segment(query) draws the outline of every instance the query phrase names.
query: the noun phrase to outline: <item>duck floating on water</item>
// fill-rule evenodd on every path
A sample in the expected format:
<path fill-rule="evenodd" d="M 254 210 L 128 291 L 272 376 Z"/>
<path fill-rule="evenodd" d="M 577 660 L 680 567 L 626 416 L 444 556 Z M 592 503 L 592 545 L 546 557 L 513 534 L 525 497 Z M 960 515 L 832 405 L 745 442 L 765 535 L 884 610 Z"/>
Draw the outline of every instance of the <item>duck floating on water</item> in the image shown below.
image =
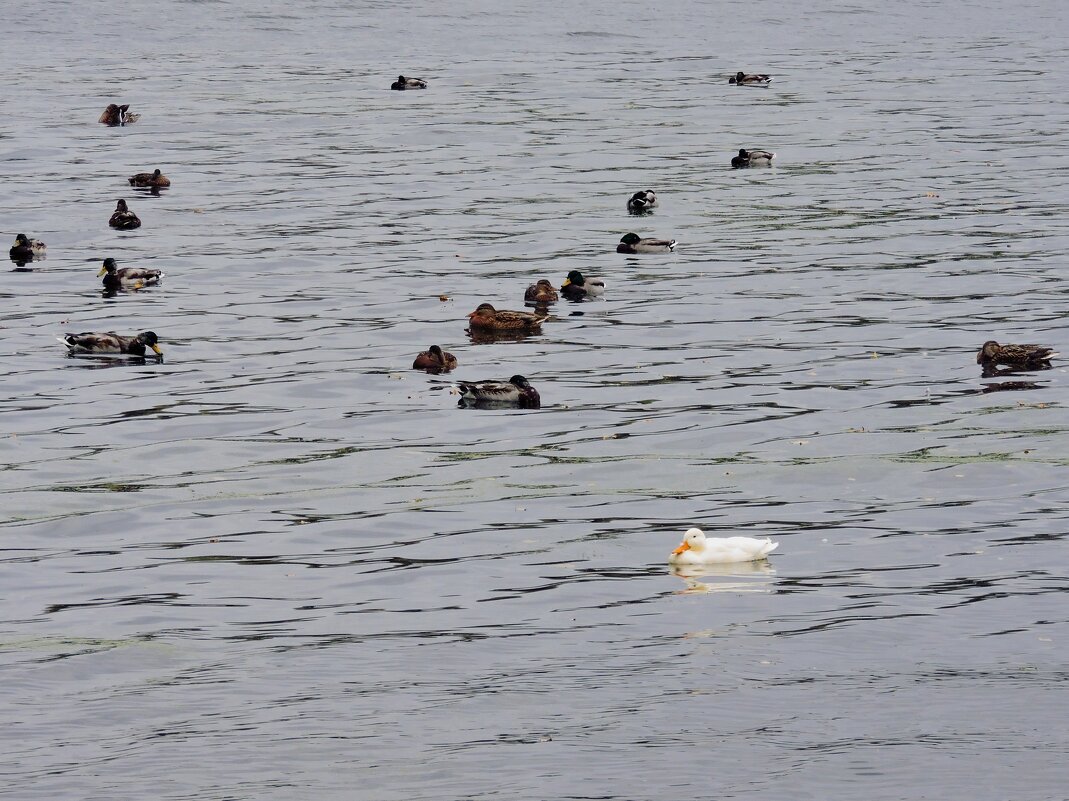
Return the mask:
<path fill-rule="evenodd" d="M 129 104 L 118 105 L 113 103 L 108 105 L 98 120 L 98 122 L 112 127 L 132 124 L 138 121 L 141 115 L 128 112 Z"/>
<path fill-rule="evenodd" d="M 523 375 L 514 375 L 507 382 L 489 381 L 471 383 L 461 382 L 458 387 L 461 393 L 460 405 L 478 404 L 508 405 L 526 409 L 540 409 L 540 395 Z"/>
<path fill-rule="evenodd" d="M 561 287 L 561 292 L 567 300 L 581 301 L 602 295 L 606 289 L 604 279 L 592 277 L 585 277 L 579 270 L 573 270 L 568 273 L 564 282 Z"/>
<path fill-rule="evenodd" d="M 399 75 L 397 80 L 389 87 L 393 90 L 426 89 L 428 84 L 425 80 L 417 78 L 407 78 L 403 75 Z"/>
<path fill-rule="evenodd" d="M 1050 360 L 1054 357 L 1060 355 L 1051 348 L 1032 344 L 1013 344 L 1001 345 L 995 341 L 986 341 L 976 356 L 976 363 L 982 366 L 985 370 L 996 370 L 999 364 L 1015 369 L 1022 370 L 1050 369 L 1051 365 Z"/>
<path fill-rule="evenodd" d="M 647 212 L 657 205 L 657 198 L 654 190 L 641 190 L 633 194 L 629 199 L 627 203 L 628 211 L 634 214 L 641 214 Z"/>
<path fill-rule="evenodd" d="M 27 262 L 44 256 L 47 248 L 46 244 L 42 240 L 28 238 L 25 234 L 19 233 L 16 237 L 14 243 L 9 251 L 9 255 L 12 260 L 19 262 Z"/>
<path fill-rule="evenodd" d="M 749 74 L 739 71 L 733 76 L 729 78 L 729 84 L 744 86 L 757 86 L 766 87 L 772 82 L 772 76 L 765 74 Z"/>
<path fill-rule="evenodd" d="M 162 188 L 169 187 L 171 183 L 169 179 L 157 168 L 151 173 L 138 173 L 128 178 L 130 185 L 136 187 L 149 187 Z"/>
<path fill-rule="evenodd" d="M 122 290 L 138 289 L 159 284 L 164 274 L 161 270 L 153 269 L 128 267 L 118 268 L 114 258 L 105 258 L 97 277 L 103 276 L 103 285 L 105 289 L 111 292 Z"/>
<path fill-rule="evenodd" d="M 470 325 L 472 329 L 503 331 L 517 331 L 532 332 L 540 330 L 541 324 L 548 318 L 549 314 L 534 313 L 511 310 L 496 310 L 490 303 L 483 303 L 478 306 L 476 310 L 468 315 Z"/>
<path fill-rule="evenodd" d="M 733 169 L 766 166 L 770 166 L 776 154 L 772 152 L 764 150 L 754 150 L 740 149 L 738 155 L 731 159 L 731 165 Z"/>
<path fill-rule="evenodd" d="M 431 372 L 436 374 L 449 371 L 455 368 L 458 362 L 455 356 L 451 353 L 443 351 L 439 345 L 433 344 L 425 351 L 418 354 L 413 363 L 412 368 Z"/>
<path fill-rule="evenodd" d="M 148 348 L 162 358 L 162 351 L 158 345 L 158 338 L 155 332 L 147 331 L 133 336 L 125 336 L 109 332 L 105 333 L 89 332 L 74 334 L 66 334 L 58 340 L 67 345 L 70 355 L 119 354 L 139 357 L 144 357 Z"/>
<path fill-rule="evenodd" d="M 121 230 L 129 230 L 141 227 L 141 222 L 137 215 L 129 209 L 125 200 L 121 199 L 117 201 L 116 208 L 109 220 L 109 226 Z"/>
<path fill-rule="evenodd" d="M 546 279 L 540 279 L 534 284 L 529 285 L 525 292 L 524 299 L 526 303 L 541 305 L 547 305 L 559 301 L 559 294 L 550 281 Z"/>
<path fill-rule="evenodd" d="M 741 536 L 722 538 L 707 537 L 700 528 L 690 528 L 685 532 L 683 541 L 670 555 L 668 561 L 674 565 L 722 564 L 755 561 L 763 559 L 779 546 L 769 538 L 761 539 Z"/>
<path fill-rule="evenodd" d="M 634 233 L 628 233 L 622 237 L 616 249 L 618 253 L 634 254 L 643 253 L 657 253 L 672 252 L 677 244 L 675 240 L 671 240 L 651 238 L 643 238 Z"/>

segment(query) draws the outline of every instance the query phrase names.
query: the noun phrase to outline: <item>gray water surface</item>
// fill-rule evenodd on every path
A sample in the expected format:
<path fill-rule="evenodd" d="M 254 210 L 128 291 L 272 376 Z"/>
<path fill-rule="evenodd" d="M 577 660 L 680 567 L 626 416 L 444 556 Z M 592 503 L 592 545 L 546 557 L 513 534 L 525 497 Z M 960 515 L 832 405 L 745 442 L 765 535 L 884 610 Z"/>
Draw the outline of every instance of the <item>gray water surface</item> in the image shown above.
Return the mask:
<path fill-rule="evenodd" d="M 1068 353 L 1069 108 L 1062 4 L 824 3 L 802 10 L 737 3 L 545 2 L 507 5 L 302 2 L 31 3 L 8 17 L 6 111 L 0 120 L 2 230 L 46 239 L 49 257 L 0 282 L 0 522 L 2 534 L 0 797 L 16 799 L 793 799 L 1065 799 L 1067 453 L 1064 357 L 1049 371 L 982 381 L 973 357 L 983 340 L 1044 343 Z M 571 268 L 606 279 L 605 300 L 556 306 L 542 333 L 516 341 L 471 341 L 465 316 L 481 302 L 521 309 L 523 288 L 541 276 L 559 284 Z M 665 558 L 691 524 L 717 535 L 771 536 L 781 544 L 769 563 L 673 576 Z M 165 362 L 68 359 L 54 338 L 68 331 L 158 332 Z M 457 409 L 454 382 L 525 374 L 543 395 L 539 411 Z M 103 299 L 95 274 L 103 258 L 166 271 L 163 286 Z M 679 239 L 676 254 L 627 258 L 613 249 L 629 230 Z M 430 377 L 407 368 L 434 341 L 460 358 L 456 374 Z M 776 168 L 733 172 L 726 165 L 740 146 L 776 150 Z M 174 184 L 157 197 L 128 188 L 124 177 L 160 166 Z M 107 102 L 130 102 L 142 121 L 116 130 L 94 123 Z M 121 196 L 144 221 L 137 232 L 112 232 L 106 221 Z M 650 217 L 628 217 L 626 197 L 650 187 L 662 200 Z M 728 86 L 736 69 L 774 73 L 768 90 Z M 389 92 L 398 72 L 428 78 L 428 91 Z"/>

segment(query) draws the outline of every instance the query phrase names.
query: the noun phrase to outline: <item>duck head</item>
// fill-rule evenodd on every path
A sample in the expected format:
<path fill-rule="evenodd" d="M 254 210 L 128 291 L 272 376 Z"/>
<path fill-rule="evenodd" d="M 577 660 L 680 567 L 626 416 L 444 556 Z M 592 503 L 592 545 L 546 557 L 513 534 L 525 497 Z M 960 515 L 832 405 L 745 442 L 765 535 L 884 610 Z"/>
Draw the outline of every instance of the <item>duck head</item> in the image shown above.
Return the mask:
<path fill-rule="evenodd" d="M 156 333 L 151 331 L 146 331 L 137 335 L 136 340 L 152 350 L 152 351 L 158 355 L 162 355 L 162 351 L 158 345 L 158 337 Z"/>
<path fill-rule="evenodd" d="M 567 286 L 571 285 L 582 286 L 585 284 L 585 278 L 578 270 L 573 270 L 568 273 L 562 286 Z"/>
<path fill-rule="evenodd" d="M 631 232 L 624 235 L 620 240 L 622 244 L 630 245 L 634 245 L 641 241 L 641 237 L 635 233 Z"/>
<path fill-rule="evenodd" d="M 112 258 L 105 258 L 101 268 L 96 277 L 102 276 L 106 273 L 111 274 L 115 273 L 117 268 L 115 260 Z"/>
<path fill-rule="evenodd" d="M 1000 353 L 1000 345 L 995 341 L 986 341 L 983 345 L 976 358 L 976 363 L 982 365 L 994 362 L 998 357 Z"/>
<path fill-rule="evenodd" d="M 705 544 L 705 536 L 702 530 L 697 528 L 692 528 L 685 531 L 683 542 L 673 551 L 673 555 L 678 555 L 688 550 L 703 551 Z"/>

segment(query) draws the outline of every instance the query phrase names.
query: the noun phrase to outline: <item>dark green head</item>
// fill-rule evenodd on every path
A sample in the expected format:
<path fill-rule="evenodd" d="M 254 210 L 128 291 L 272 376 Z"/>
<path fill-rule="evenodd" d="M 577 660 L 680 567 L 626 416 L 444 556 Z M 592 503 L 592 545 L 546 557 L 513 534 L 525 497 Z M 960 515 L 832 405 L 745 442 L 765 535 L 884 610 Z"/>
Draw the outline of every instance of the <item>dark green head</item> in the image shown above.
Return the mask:
<path fill-rule="evenodd" d="M 581 272 L 572 269 L 566 276 L 565 286 L 572 285 L 583 286 L 585 283 L 585 279 Z"/>
<path fill-rule="evenodd" d="M 513 375 L 508 382 L 522 389 L 526 389 L 530 386 L 528 380 L 524 376 L 520 375 Z"/>
<path fill-rule="evenodd" d="M 642 240 L 640 236 L 632 232 L 625 235 L 620 239 L 622 244 L 632 245 L 636 244 Z"/>
<path fill-rule="evenodd" d="M 29 241 L 27 235 L 20 233 L 16 235 L 15 244 L 17 246 L 29 246 Z"/>

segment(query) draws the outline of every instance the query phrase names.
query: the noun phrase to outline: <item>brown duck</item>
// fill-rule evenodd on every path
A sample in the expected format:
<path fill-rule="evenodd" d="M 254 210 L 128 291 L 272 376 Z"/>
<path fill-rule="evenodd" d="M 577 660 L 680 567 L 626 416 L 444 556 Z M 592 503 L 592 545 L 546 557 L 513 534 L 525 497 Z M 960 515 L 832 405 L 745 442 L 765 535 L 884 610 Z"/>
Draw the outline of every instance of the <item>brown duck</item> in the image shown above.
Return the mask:
<path fill-rule="evenodd" d="M 529 286 L 525 293 L 524 299 L 526 303 L 540 304 L 544 305 L 557 302 L 559 299 L 559 294 L 550 281 L 546 279 L 539 279 L 536 283 Z"/>
<path fill-rule="evenodd" d="M 444 352 L 439 345 L 433 344 L 428 350 L 418 354 L 412 365 L 413 369 L 424 370 L 435 373 L 447 372 L 457 367 L 457 359 L 452 353 Z"/>
<path fill-rule="evenodd" d="M 490 303 L 483 303 L 478 306 L 476 310 L 468 315 L 470 327 L 474 330 L 489 330 L 527 332 L 540 330 L 541 324 L 548 318 L 548 314 L 541 314 L 510 310 L 496 310 Z"/>
<path fill-rule="evenodd" d="M 141 227 L 141 222 L 135 213 L 129 210 L 125 200 L 119 199 L 116 208 L 109 220 L 109 225 L 113 228 L 124 230 L 135 229 Z"/>
<path fill-rule="evenodd" d="M 132 114 L 128 112 L 129 104 L 118 105 L 113 103 L 108 105 L 98 120 L 98 122 L 112 127 L 135 123 L 140 119 L 141 114 Z"/>
<path fill-rule="evenodd" d="M 161 170 L 157 168 L 151 173 L 138 173 L 128 178 L 130 185 L 136 187 L 156 187 L 158 188 L 169 187 L 171 183 L 169 179 L 161 173 Z"/>
<path fill-rule="evenodd" d="M 996 369 L 998 364 L 1017 369 L 1047 369 L 1051 367 L 1050 359 L 1058 354 L 1054 352 L 1052 348 L 1031 344 L 1013 344 L 1001 345 L 995 341 L 986 341 L 976 356 L 976 362 L 986 370 Z"/>

